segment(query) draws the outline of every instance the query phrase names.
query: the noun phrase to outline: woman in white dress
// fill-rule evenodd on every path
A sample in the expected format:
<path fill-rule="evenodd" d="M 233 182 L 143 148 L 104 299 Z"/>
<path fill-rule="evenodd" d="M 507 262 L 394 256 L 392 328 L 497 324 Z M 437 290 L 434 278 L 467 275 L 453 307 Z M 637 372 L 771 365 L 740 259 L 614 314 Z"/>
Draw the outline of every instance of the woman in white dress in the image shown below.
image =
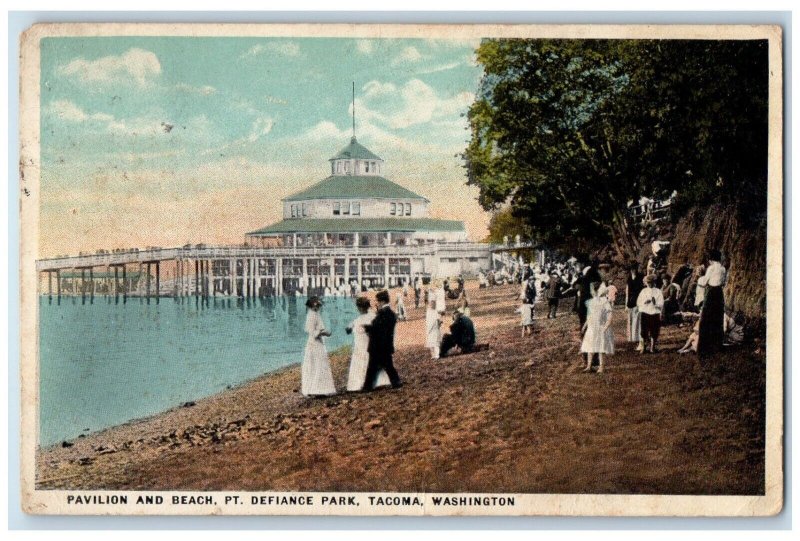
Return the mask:
<path fill-rule="evenodd" d="M 370 300 L 365 297 L 358 297 L 355 302 L 360 315 L 346 328 L 348 333 L 352 333 L 354 337 L 346 391 L 353 392 L 363 391 L 369 360 L 368 346 L 369 337 L 365 330 L 365 326 L 370 325 L 376 314 L 370 310 Z M 391 385 L 388 375 L 382 368 L 376 376 L 374 388 Z"/>
<path fill-rule="evenodd" d="M 587 318 L 583 328 L 585 332 L 581 346 L 581 353 L 587 354 L 587 365 L 583 372 L 590 372 L 593 354 L 598 353 L 599 363 L 598 373 L 603 373 L 605 356 L 614 353 L 614 341 L 613 334 L 610 328 L 613 309 L 605 296 L 598 295 L 599 282 L 590 284 L 590 292 L 591 298 L 586 302 L 587 312 Z"/>
<path fill-rule="evenodd" d="M 441 334 L 440 329 L 441 321 L 436 308 L 437 301 L 434 299 L 430 299 L 426 312 L 426 346 L 431 352 L 431 357 L 435 360 L 440 358 L 440 350 Z"/>
<path fill-rule="evenodd" d="M 308 310 L 305 326 L 305 330 L 308 334 L 304 357 L 301 369 L 301 393 L 307 397 L 318 397 L 335 395 L 336 391 L 324 339 L 332 334 L 325 327 L 319 312 L 322 306 L 322 301 L 316 296 L 312 296 L 307 300 L 306 305 Z"/>

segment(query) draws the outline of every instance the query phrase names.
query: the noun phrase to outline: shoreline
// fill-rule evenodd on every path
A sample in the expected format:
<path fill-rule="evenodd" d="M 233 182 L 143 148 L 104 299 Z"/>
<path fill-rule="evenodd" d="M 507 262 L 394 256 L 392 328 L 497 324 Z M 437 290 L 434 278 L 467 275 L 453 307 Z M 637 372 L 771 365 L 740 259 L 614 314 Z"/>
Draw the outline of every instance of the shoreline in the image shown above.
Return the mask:
<path fill-rule="evenodd" d="M 51 447 L 37 450 L 37 489 L 206 490 L 277 490 L 604 493 L 758 494 L 764 484 L 764 348 L 755 344 L 720 353 L 718 362 L 702 367 L 693 356 L 676 354 L 689 330 L 666 326 L 658 355 L 633 355 L 624 340 L 624 310 L 615 310 L 613 322 L 618 352 L 608 359 L 606 375 L 582 374 L 576 319 L 570 298 L 562 302 L 557 320 L 546 320 L 545 304 L 537 304 L 534 336 L 521 338 L 515 285 L 471 291 L 471 310 L 479 341 L 489 343 L 489 351 L 430 360 L 423 337 L 424 310 L 407 307 L 409 321 L 397 323 L 395 364 L 405 384 L 402 389 L 340 394 L 325 399 L 304 399 L 299 393 L 299 364 L 289 365 L 193 403 L 75 439 L 72 447 Z M 330 357 L 337 389 L 343 389 L 350 356 L 340 353 Z"/>

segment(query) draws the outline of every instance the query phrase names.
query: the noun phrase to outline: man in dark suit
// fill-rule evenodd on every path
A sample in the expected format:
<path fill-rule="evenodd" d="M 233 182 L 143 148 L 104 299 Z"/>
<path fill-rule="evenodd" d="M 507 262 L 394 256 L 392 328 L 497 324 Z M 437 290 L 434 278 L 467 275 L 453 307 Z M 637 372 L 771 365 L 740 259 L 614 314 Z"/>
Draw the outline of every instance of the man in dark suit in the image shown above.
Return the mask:
<path fill-rule="evenodd" d="M 371 324 L 364 327 L 369 337 L 368 347 L 369 359 L 363 390 L 368 391 L 373 389 L 377 373 L 382 367 L 386 372 L 394 389 L 402 386 L 399 376 L 393 365 L 394 341 L 394 331 L 397 319 L 395 314 L 390 307 L 390 297 L 388 291 L 384 290 L 377 293 L 376 298 L 378 305 L 377 313 Z"/>
<path fill-rule="evenodd" d="M 459 347 L 462 353 L 469 353 L 474 349 L 476 339 L 474 325 L 469 317 L 457 311 L 453 315 L 453 322 L 450 326 L 450 333 L 445 334 L 442 339 L 440 350 L 440 358 L 445 357 L 448 351 L 454 347 Z"/>

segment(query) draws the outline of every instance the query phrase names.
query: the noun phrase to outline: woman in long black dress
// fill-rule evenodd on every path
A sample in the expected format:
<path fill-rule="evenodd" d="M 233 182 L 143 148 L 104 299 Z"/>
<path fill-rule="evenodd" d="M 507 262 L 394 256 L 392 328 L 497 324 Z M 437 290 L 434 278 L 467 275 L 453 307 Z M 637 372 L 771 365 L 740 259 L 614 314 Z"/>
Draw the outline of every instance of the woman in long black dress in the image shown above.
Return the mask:
<path fill-rule="evenodd" d="M 722 347 L 724 336 L 724 295 L 723 290 L 727 277 L 727 272 L 721 263 L 721 254 L 719 250 L 713 250 L 709 253 L 708 264 L 705 276 L 707 280 L 705 299 L 701 311 L 699 325 L 697 350 L 700 357 L 706 357 L 716 352 Z"/>

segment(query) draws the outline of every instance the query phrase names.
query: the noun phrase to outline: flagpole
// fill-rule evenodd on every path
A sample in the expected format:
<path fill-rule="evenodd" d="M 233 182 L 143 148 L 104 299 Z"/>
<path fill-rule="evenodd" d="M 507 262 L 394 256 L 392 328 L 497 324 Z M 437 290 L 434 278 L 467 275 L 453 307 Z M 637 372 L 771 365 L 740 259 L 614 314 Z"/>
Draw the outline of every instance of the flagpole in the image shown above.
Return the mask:
<path fill-rule="evenodd" d="M 352 87 L 352 96 L 353 118 L 353 124 L 352 128 L 353 132 L 353 137 L 355 137 L 355 84 L 353 80 Z"/>

